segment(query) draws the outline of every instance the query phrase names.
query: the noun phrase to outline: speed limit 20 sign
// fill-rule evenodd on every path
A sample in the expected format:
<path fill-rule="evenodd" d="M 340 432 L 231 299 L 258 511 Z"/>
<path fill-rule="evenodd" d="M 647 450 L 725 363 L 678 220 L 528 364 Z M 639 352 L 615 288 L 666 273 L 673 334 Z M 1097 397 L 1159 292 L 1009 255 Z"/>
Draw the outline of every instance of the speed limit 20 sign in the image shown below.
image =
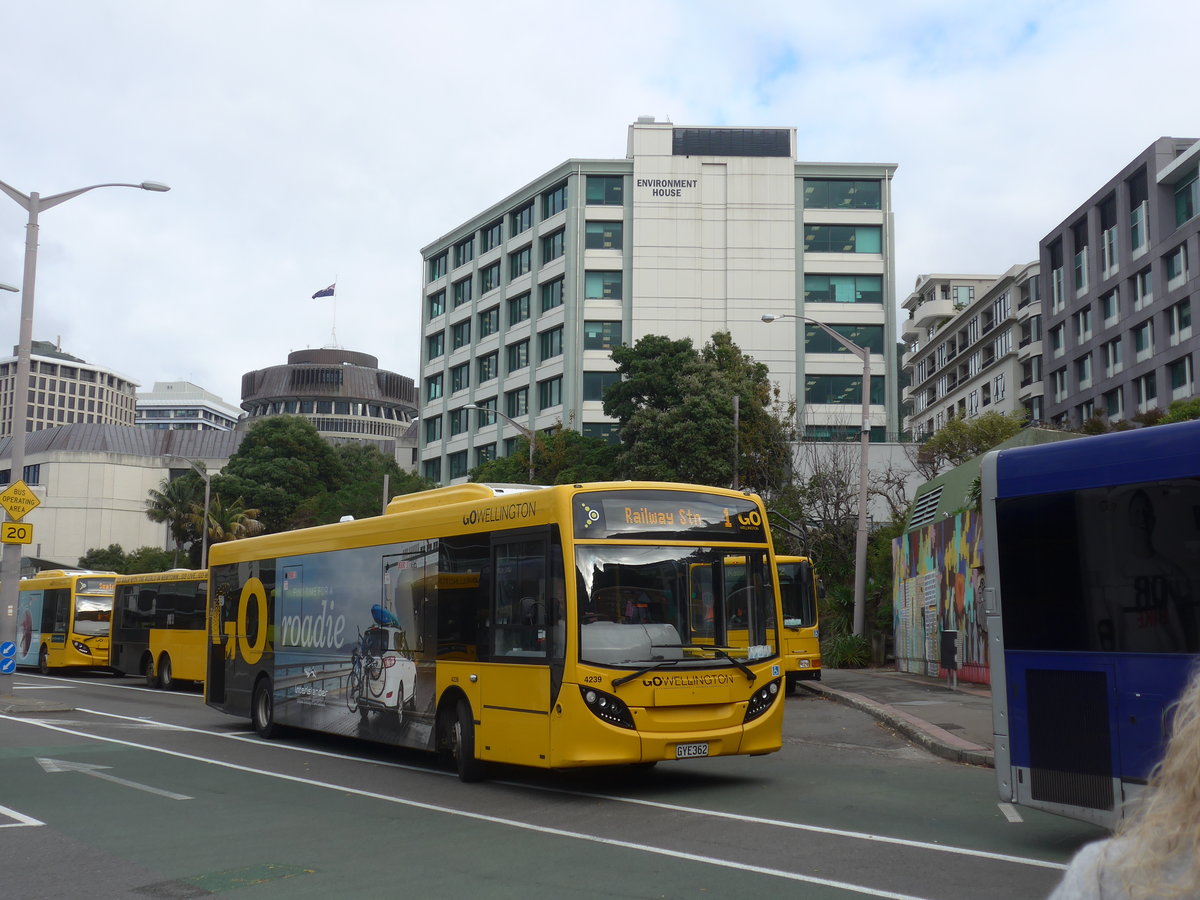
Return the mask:
<path fill-rule="evenodd" d="M 0 543 L 7 544 L 31 544 L 33 536 L 33 526 L 27 523 L 7 521 L 0 523 Z"/>

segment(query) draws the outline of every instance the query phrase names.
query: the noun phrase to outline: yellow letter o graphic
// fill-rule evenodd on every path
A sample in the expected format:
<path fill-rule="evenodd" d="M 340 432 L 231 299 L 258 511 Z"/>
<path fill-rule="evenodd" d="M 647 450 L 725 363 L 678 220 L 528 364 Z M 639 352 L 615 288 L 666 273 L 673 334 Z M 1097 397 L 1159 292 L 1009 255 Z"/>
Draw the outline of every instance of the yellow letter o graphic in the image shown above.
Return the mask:
<path fill-rule="evenodd" d="M 269 623 L 265 587 L 258 578 L 249 578 L 241 590 L 238 614 L 238 642 L 241 655 L 247 664 L 252 665 L 257 664 L 261 658 L 266 647 Z M 247 634 L 247 613 L 250 600 L 256 601 L 258 605 L 258 626 L 256 638 L 252 645 Z"/>

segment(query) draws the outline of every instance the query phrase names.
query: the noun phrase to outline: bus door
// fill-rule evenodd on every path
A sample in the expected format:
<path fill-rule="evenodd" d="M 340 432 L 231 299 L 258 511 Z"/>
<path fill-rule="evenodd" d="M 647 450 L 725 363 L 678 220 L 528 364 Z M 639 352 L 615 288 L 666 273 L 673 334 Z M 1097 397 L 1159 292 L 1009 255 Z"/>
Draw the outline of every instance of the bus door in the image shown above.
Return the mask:
<path fill-rule="evenodd" d="M 480 667 L 480 701 L 477 752 L 484 759 L 533 765 L 548 757 L 552 650 L 556 645 L 551 614 L 553 586 L 547 583 L 547 540 L 542 536 L 523 535 L 497 538 L 493 543 L 492 563 L 493 583 L 489 656 L 492 664 Z M 561 655 L 561 646 L 553 651 Z"/>
<path fill-rule="evenodd" d="M 17 629 L 17 652 L 16 661 L 18 665 L 29 666 L 37 665 L 41 646 L 44 590 L 22 590 L 19 595 L 19 603 Z"/>
<path fill-rule="evenodd" d="M 48 652 L 48 663 L 52 668 L 63 665 L 71 614 L 71 598 L 72 590 L 67 588 L 44 590 L 42 618 L 42 641 Z"/>

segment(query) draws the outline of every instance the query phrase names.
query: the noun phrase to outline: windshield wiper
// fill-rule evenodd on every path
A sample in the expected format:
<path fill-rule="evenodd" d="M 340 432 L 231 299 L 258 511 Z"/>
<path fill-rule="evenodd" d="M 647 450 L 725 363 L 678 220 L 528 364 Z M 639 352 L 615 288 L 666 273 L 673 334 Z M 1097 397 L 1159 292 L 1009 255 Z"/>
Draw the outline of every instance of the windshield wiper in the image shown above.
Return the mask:
<path fill-rule="evenodd" d="M 673 666 L 683 661 L 679 659 L 674 659 L 670 660 L 662 660 L 641 668 L 627 675 L 613 681 L 612 686 L 614 689 L 625 683 L 635 679 L 647 673 L 663 667 Z"/>
<path fill-rule="evenodd" d="M 728 661 L 743 672 L 752 684 L 756 679 L 756 674 L 747 666 L 739 660 L 732 656 L 724 649 L 715 645 L 704 645 L 692 644 L 690 645 L 683 645 L 683 649 L 691 649 L 710 650 L 722 658 Z"/>

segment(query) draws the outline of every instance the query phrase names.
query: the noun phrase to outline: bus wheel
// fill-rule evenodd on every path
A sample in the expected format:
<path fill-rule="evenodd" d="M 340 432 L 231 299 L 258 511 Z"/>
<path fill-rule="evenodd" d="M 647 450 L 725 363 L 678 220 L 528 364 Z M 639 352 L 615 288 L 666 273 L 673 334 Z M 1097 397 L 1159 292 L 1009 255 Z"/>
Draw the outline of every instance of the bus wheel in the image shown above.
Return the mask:
<path fill-rule="evenodd" d="M 277 729 L 273 714 L 273 695 L 270 680 L 263 676 L 255 685 L 251 707 L 252 723 L 255 731 L 262 739 L 270 739 L 275 736 Z"/>
<path fill-rule="evenodd" d="M 153 658 L 147 656 L 143 663 L 143 668 L 147 686 L 156 690 L 159 686 L 158 676 L 155 670 Z"/>
<path fill-rule="evenodd" d="M 44 675 L 50 674 L 50 666 L 48 660 L 48 651 L 47 647 L 43 646 L 40 651 L 38 664 L 40 673 Z"/>
<path fill-rule="evenodd" d="M 475 745 L 474 726 L 470 706 L 464 698 L 457 701 L 455 719 L 451 722 L 450 735 L 450 749 L 460 780 L 466 783 L 478 781 L 483 777 L 483 765 L 475 756 Z"/>
<path fill-rule="evenodd" d="M 171 661 L 169 656 L 164 653 L 160 659 L 158 670 L 158 678 L 159 686 L 164 690 L 173 690 L 175 686 L 173 679 Z"/>

